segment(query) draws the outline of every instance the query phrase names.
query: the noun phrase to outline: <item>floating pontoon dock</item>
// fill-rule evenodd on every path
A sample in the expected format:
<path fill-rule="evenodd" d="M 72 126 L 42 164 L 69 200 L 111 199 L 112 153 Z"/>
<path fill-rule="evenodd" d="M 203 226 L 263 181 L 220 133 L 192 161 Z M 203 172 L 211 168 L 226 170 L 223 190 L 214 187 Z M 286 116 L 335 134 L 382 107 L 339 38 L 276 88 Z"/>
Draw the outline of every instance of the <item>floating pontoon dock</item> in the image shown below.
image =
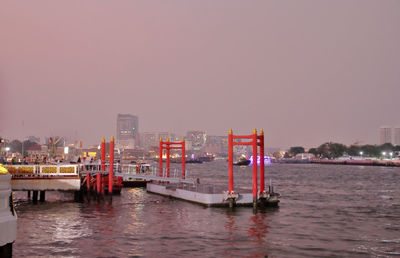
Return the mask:
<path fill-rule="evenodd" d="M 255 128 L 252 135 L 233 135 L 232 130 L 229 130 L 228 143 L 229 141 L 229 186 L 228 191 L 223 191 L 227 189 L 219 189 L 215 186 L 209 185 L 204 185 L 197 183 L 188 184 L 183 182 L 177 183 L 165 181 L 154 181 L 147 184 L 147 191 L 153 193 L 185 200 L 207 206 L 253 206 L 254 209 L 260 206 L 277 206 L 279 202 L 279 194 L 273 193 L 273 188 L 271 185 L 268 191 L 265 190 L 264 175 L 264 158 L 260 159 L 260 187 L 258 191 L 257 176 L 257 162 L 253 162 L 253 188 L 251 193 L 247 193 L 241 190 L 233 191 L 233 145 L 251 145 L 253 150 L 253 157 L 258 157 L 257 148 L 260 147 L 260 156 L 264 157 L 264 135 L 262 129 L 259 136 Z M 162 158 L 164 148 L 166 151 L 167 181 L 170 176 L 170 169 L 169 154 L 171 149 L 182 149 L 182 156 L 185 157 L 185 142 L 183 138 L 181 142 L 170 142 L 169 138 L 164 142 L 160 137 L 159 169 L 160 173 L 159 178 L 162 178 L 163 164 Z M 185 159 L 182 157 L 182 181 L 185 179 Z M 238 139 L 251 140 L 246 142 L 235 142 L 234 139 Z"/>
<path fill-rule="evenodd" d="M 164 183 L 148 183 L 146 188 L 148 192 L 184 200 L 209 207 L 223 207 L 232 205 L 230 196 L 227 191 L 224 191 L 223 187 L 217 187 L 213 185 L 201 184 L 170 183 Z M 253 197 L 252 193 L 242 193 L 238 192 L 236 195 L 235 202 L 235 206 L 253 206 Z M 277 206 L 279 202 L 278 196 L 280 195 L 269 193 L 263 198 L 258 198 L 258 206 Z"/>

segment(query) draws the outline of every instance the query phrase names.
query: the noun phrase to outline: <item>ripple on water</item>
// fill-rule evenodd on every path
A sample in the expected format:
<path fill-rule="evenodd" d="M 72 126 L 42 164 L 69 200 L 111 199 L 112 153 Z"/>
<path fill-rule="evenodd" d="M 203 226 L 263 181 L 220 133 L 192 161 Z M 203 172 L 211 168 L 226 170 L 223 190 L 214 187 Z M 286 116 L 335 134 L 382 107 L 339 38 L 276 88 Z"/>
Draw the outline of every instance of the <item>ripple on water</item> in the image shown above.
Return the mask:
<path fill-rule="evenodd" d="M 120 196 L 113 197 L 112 203 L 94 201 L 82 204 L 72 202 L 67 195 L 50 195 L 50 201 L 43 204 L 33 205 L 25 200 L 26 194 L 21 194 L 17 202 L 18 222 L 18 237 L 13 249 L 15 257 L 29 256 L 118 257 L 141 256 L 224 257 L 228 256 L 273 257 L 349 257 L 394 256 L 399 254 L 400 208 L 398 201 L 400 193 L 396 182 L 400 182 L 399 170 L 373 167 L 298 165 L 276 165 L 266 168 L 267 182 L 271 176 L 276 191 L 282 194 L 280 208 L 253 213 L 252 209 L 238 208 L 231 211 L 219 208 L 208 208 L 147 193 L 144 188 L 125 188 Z M 227 163 L 222 160 L 199 165 L 195 164 L 188 166 L 191 175 L 201 178 L 201 182 L 211 182 L 222 187 L 227 185 Z M 235 169 L 235 186 L 251 190 L 252 180 L 251 168 Z"/>

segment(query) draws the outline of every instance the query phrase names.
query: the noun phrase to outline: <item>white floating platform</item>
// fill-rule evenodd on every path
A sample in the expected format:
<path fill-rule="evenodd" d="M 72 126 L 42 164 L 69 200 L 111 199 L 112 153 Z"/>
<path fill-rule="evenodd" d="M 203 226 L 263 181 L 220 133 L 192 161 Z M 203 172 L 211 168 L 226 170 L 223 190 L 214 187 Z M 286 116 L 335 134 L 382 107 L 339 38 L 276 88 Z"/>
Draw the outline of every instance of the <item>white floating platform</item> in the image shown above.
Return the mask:
<path fill-rule="evenodd" d="M 167 184 L 167 185 L 151 183 L 147 183 L 146 189 L 149 192 L 175 198 L 184 200 L 196 203 L 210 207 L 229 206 L 229 202 L 227 193 L 207 193 L 196 191 L 196 187 L 192 187 L 192 189 L 183 189 L 175 184 Z M 252 193 L 239 193 L 236 202 L 236 206 L 253 206 L 253 200 Z"/>

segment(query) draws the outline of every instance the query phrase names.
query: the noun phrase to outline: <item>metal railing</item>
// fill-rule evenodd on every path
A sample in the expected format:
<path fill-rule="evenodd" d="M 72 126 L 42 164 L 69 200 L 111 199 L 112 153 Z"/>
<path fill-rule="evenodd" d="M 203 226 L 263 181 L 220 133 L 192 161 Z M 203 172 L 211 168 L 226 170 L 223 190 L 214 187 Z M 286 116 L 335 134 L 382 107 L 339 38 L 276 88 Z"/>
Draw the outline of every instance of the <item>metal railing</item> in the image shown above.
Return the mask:
<path fill-rule="evenodd" d="M 120 176 L 124 178 L 144 180 L 151 181 L 159 182 L 182 183 L 182 182 L 191 184 L 195 183 L 193 179 L 187 179 L 189 178 L 182 179 L 182 174 L 181 170 L 176 169 L 170 170 L 170 177 L 167 177 L 167 169 L 163 168 L 160 177 L 159 171 L 156 166 L 150 167 L 152 166 L 140 166 L 138 170 L 137 165 L 133 164 L 121 165 L 121 172 L 116 172 L 115 175 Z M 187 170 L 186 173 L 187 175 Z"/>
<path fill-rule="evenodd" d="M 171 188 L 173 188 L 185 190 L 195 192 L 210 194 L 219 194 L 223 193 L 227 191 L 226 187 L 218 186 L 210 184 L 204 184 L 196 183 L 195 181 L 189 182 L 191 183 L 182 182 L 171 185 L 165 182 L 161 182 L 157 184 L 159 184 L 167 186 Z"/>

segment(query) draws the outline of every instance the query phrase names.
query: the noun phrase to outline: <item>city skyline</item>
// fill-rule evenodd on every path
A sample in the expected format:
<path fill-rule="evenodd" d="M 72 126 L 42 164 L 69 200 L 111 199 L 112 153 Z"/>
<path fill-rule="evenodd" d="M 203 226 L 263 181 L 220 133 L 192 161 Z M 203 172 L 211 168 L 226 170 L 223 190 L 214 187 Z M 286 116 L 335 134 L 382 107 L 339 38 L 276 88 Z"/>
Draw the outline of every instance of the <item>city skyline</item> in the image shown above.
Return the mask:
<path fill-rule="evenodd" d="M 139 117 L 129 114 L 118 114 L 117 119 L 116 147 L 123 149 L 149 149 L 149 147 L 157 147 L 160 138 L 164 140 L 179 141 L 183 138 L 188 142 L 196 144 L 192 146 L 196 149 L 196 145 L 203 146 L 207 143 L 214 143 L 216 139 L 228 138 L 228 135 L 212 135 L 203 130 L 190 130 L 181 135 L 173 132 L 161 131 L 151 131 L 139 132 L 139 129 L 135 133 L 135 138 L 131 135 L 126 135 L 127 131 L 120 131 L 124 128 L 118 125 L 118 121 L 122 115 L 122 121 L 134 118 L 137 128 Z M 370 143 L 356 142 L 348 144 L 346 143 L 336 142 L 350 147 L 351 146 L 374 145 L 379 146 L 389 143 L 395 146 L 400 146 L 400 126 L 386 126 L 388 125 L 379 127 L 379 135 L 378 133 L 379 143 L 374 144 Z M 50 138 L 46 136 L 42 138 L 32 135 L 23 137 L 25 141 L 29 141 L 43 145 L 47 144 Z M 66 144 L 71 145 L 83 144 L 82 139 L 73 139 L 73 137 L 69 137 L 57 135 L 57 136 L 54 135 L 49 137 L 62 138 Z M 298 144 L 285 147 L 275 146 L 268 146 L 267 149 L 283 150 L 298 146 L 301 147 Z M 317 147 L 326 143 L 332 143 L 332 141 L 326 141 L 314 146 L 302 145 L 305 149 Z M 87 148 L 97 147 L 99 143 L 95 142 L 96 143 L 83 145 Z M 21 139 L 15 138 L 6 138 L 0 135 L 0 139 L 2 137 L 8 142 Z M 253 133 L 246 133 L 247 135 L 251 135 Z M 106 142 L 109 140 L 105 137 Z M 130 120 L 127 124 L 131 124 Z M 122 132 L 121 136 L 118 132 Z M 117 139 L 122 136 L 123 138 Z"/>
<path fill-rule="evenodd" d="M 97 144 L 103 136 L 108 137 L 115 134 L 115 118 L 118 113 L 132 113 L 140 117 L 141 131 L 171 132 L 182 135 L 191 130 L 203 130 L 212 135 L 226 135 L 231 127 L 235 133 L 250 134 L 253 128 L 263 129 L 268 147 L 316 146 L 328 141 L 350 144 L 355 142 L 378 144 L 377 128 L 385 124 L 400 125 L 397 114 L 400 91 L 400 37 L 397 27 L 400 22 L 400 5 L 398 1 L 387 1 L 383 4 L 373 1 L 330 2 L 310 1 L 288 2 L 257 2 L 249 3 L 238 1 L 202 2 L 132 2 L 124 1 L 108 2 L 86 1 L 77 5 L 69 1 L 51 2 L 38 1 L 25 3 L 5 0 L 0 11 L 1 46 L 0 51 L 0 136 L 13 139 L 31 135 L 41 136 L 60 135 L 83 140 L 85 145 Z"/>

